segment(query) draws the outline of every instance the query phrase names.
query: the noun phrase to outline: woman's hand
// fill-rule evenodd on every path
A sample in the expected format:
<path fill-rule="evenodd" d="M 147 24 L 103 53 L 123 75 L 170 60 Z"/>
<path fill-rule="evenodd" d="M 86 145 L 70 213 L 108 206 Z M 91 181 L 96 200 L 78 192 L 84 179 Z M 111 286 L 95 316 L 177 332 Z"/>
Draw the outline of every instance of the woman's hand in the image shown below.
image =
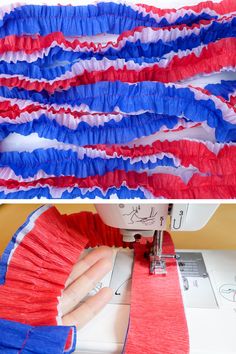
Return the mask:
<path fill-rule="evenodd" d="M 63 325 L 75 325 L 78 329 L 85 325 L 90 320 L 111 300 L 113 294 L 111 288 L 105 287 L 100 290 L 97 294 L 88 298 L 81 304 L 79 304 L 83 299 L 112 268 L 112 256 L 113 252 L 111 248 L 103 246 L 92 251 L 74 265 L 73 269 L 66 283 L 60 302 L 60 307 L 62 311 L 62 321 Z"/>

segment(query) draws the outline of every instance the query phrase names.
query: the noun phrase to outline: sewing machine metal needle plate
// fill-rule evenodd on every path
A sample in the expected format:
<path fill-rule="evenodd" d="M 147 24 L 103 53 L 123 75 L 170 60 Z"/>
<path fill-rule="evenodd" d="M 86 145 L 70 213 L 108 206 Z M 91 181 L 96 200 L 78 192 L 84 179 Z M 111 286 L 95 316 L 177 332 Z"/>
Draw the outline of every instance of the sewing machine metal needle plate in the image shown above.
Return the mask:
<path fill-rule="evenodd" d="M 190 339 L 190 354 L 236 354 L 235 336 L 236 322 L 236 251 L 217 251 L 203 250 L 201 251 L 181 250 L 176 252 L 180 255 L 179 264 L 180 285 L 182 290 Z M 97 286 L 88 296 L 95 294 L 102 286 L 109 286 L 113 288 L 114 292 L 113 300 L 89 323 L 82 329 L 78 333 L 77 353 L 90 354 L 117 354 L 122 352 L 123 346 L 128 324 L 130 303 L 131 282 L 133 258 L 133 251 L 128 249 L 114 249 L 113 265 L 113 269 Z"/>

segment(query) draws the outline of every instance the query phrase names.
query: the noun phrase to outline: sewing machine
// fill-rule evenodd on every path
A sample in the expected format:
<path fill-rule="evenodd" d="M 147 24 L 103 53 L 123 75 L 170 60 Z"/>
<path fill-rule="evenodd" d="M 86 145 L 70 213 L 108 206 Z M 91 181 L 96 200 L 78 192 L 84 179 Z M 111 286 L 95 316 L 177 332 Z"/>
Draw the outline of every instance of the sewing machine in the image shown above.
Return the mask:
<path fill-rule="evenodd" d="M 176 256 L 178 265 L 180 284 L 183 296 L 190 340 L 190 354 L 236 354 L 235 332 L 236 326 L 236 251 L 186 250 L 176 250 Z M 164 273 L 168 277 L 168 269 L 164 261 L 171 255 L 162 255 L 163 230 L 168 229 L 178 231 L 195 231 L 205 226 L 219 205 L 215 204 L 125 204 L 97 204 L 96 208 L 104 222 L 109 225 L 120 228 L 125 242 L 134 242 L 141 237 L 153 237 L 153 246 L 149 255 L 151 276 L 157 277 Z M 129 249 L 113 248 L 113 269 L 88 296 L 93 295 L 102 286 L 110 286 L 114 291 L 114 296 L 110 302 L 95 318 L 79 331 L 77 347 L 78 353 L 91 354 L 106 354 L 121 353 L 127 330 L 129 317 L 133 255 L 133 251 Z"/>

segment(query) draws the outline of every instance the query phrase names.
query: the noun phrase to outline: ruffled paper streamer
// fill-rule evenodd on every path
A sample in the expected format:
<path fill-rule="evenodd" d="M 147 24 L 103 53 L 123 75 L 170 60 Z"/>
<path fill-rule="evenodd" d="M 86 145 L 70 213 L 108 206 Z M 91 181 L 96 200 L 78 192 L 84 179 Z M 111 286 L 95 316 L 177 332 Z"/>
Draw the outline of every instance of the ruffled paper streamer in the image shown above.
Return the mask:
<path fill-rule="evenodd" d="M 118 170 L 136 170 L 138 171 L 146 169 L 150 170 L 154 169 L 158 166 L 179 167 L 192 167 L 203 173 L 223 175 L 227 165 L 227 174 L 235 172 L 235 164 L 236 144 L 230 144 L 226 145 L 222 144 L 206 143 L 200 141 L 182 140 L 180 141 L 155 141 L 152 145 L 132 147 L 124 146 L 114 146 L 108 147 L 104 145 L 92 146 L 84 148 L 79 148 L 74 151 L 70 150 L 40 149 L 31 152 L 5 152 L 0 154 L 0 167 L 4 173 L 4 169 L 11 169 L 13 173 L 7 177 L 11 177 L 18 176 L 17 181 L 24 183 L 21 177 L 33 182 L 35 178 L 43 178 L 52 176 L 59 177 L 63 175 L 79 177 L 83 178 L 98 174 L 102 175 L 106 172 Z"/>
<path fill-rule="evenodd" d="M 187 7 L 176 10 L 162 10 L 143 5 L 131 5 L 101 2 L 94 5 L 80 6 L 46 6 L 20 5 L 2 9 L 0 33 L 0 51 L 2 55 L 0 65 L 0 84 L 12 87 L 19 87 L 32 90 L 53 92 L 58 89 L 66 89 L 72 86 L 97 82 L 103 80 L 133 82 L 152 80 L 165 82 L 182 80 L 198 74 L 205 74 L 227 70 L 232 70 L 235 66 L 234 56 L 228 55 L 235 48 L 235 20 L 234 16 L 235 6 L 232 0 L 225 0 L 218 4 L 207 2 L 191 7 Z M 104 44 L 75 39 L 74 36 L 95 36 L 102 33 L 119 34 L 117 41 Z M 70 26 L 65 25 L 63 19 L 70 19 Z"/>
<path fill-rule="evenodd" d="M 0 172 L 2 177 L 0 181 L 0 196 L 7 198 L 18 198 L 24 194 L 31 198 L 41 195 L 50 198 L 72 198 L 77 196 L 83 198 L 87 197 L 92 198 L 100 197 L 107 198 L 115 194 L 121 197 L 137 197 L 148 198 L 152 197 L 179 198 L 212 198 L 216 196 L 220 198 L 234 198 L 235 182 L 235 164 L 236 148 L 235 144 L 225 144 L 207 143 L 200 141 L 185 140 L 177 141 L 156 141 L 151 145 L 130 147 L 126 146 L 111 146 L 101 145 L 77 149 L 77 151 L 51 149 L 17 153 L 8 152 L 0 154 Z"/>
<path fill-rule="evenodd" d="M 75 327 L 60 327 L 58 331 L 55 327 L 58 323 L 58 301 L 68 276 L 81 251 L 87 243 L 87 239 L 69 228 L 55 208 L 44 206 L 33 212 L 15 234 L 1 257 L 0 268 L 0 318 L 21 323 L 8 323 L 5 329 L 6 322 L 0 320 L 1 332 L 9 329 L 13 336 L 7 336 L 7 343 L 1 338 L 0 343 L 5 347 L 12 341 L 12 346 L 19 346 L 18 350 L 26 351 L 27 348 L 37 354 L 41 343 L 46 341 L 49 345 L 48 351 L 63 349 L 63 353 L 72 353 L 75 349 L 75 343 L 76 331 Z"/>
<path fill-rule="evenodd" d="M 26 33 L 30 35 L 37 33 L 43 35 L 60 30 L 64 35 L 73 36 L 91 36 L 103 33 L 120 34 L 121 31 L 130 30 L 135 27 L 143 26 L 148 27 L 165 27 L 169 25 L 176 25 L 197 23 L 203 20 L 208 20 L 217 18 L 227 13 L 235 11 L 235 5 L 232 0 L 226 0 L 219 4 L 215 4 L 209 1 L 192 7 L 184 7 L 180 9 L 164 10 L 145 5 L 124 4 L 112 2 L 111 3 L 101 2 L 94 5 L 80 6 L 53 6 L 13 5 L 5 9 L 1 9 L 0 22 L 0 37 L 12 34 L 20 35 Z M 67 19 L 70 23 L 70 27 L 67 26 L 67 21 L 62 22 L 60 18 Z"/>
<path fill-rule="evenodd" d="M 36 133 L 40 137 L 52 140 L 56 139 L 58 142 L 80 146 L 100 144 L 119 144 L 131 142 L 132 140 L 153 134 L 159 131 L 162 132 L 174 131 L 180 129 L 195 127 L 202 124 L 197 122 L 193 122 L 173 116 L 169 116 L 165 115 L 146 112 L 146 113 L 138 115 L 115 114 L 107 115 L 97 114 L 97 117 L 89 114 L 84 115 L 82 119 L 75 120 L 72 116 L 68 115 L 63 116 L 63 124 L 58 123 L 58 117 L 60 120 L 60 115 L 48 115 L 43 114 L 38 117 L 36 112 L 34 120 L 33 115 L 26 116 L 33 120 L 18 124 L 19 120 L 8 123 L 4 123 L 7 118 L 0 124 L 0 140 L 4 139 L 13 133 L 15 133 L 26 136 Z M 22 114 L 19 119 L 24 119 L 26 114 Z M 102 121 L 103 116 L 107 121 Z M 72 119 L 67 120 L 68 116 Z"/>
<path fill-rule="evenodd" d="M 75 346 L 76 342 L 72 343 L 71 348 L 66 349 L 67 338 L 71 336 L 71 332 L 72 328 L 63 326 L 31 326 L 17 322 L 0 319 L 0 329 L 1 333 L 0 340 L 0 351 L 5 354 L 22 353 L 22 354 L 31 353 L 37 354 L 60 353 L 67 354 L 75 352 Z M 75 329 L 73 327 L 73 331 L 74 339 L 76 333 Z"/>
<path fill-rule="evenodd" d="M 110 49 L 101 54 L 70 51 L 66 51 L 54 46 L 47 55 L 30 63 L 30 58 L 25 58 L 21 55 L 20 61 L 16 63 L 15 52 L 12 53 L 14 63 L 8 53 L 4 55 L 0 64 L 0 84 L 10 87 L 20 87 L 30 90 L 54 92 L 58 89 L 67 89 L 73 86 L 95 83 L 101 81 L 116 81 L 131 82 L 148 81 L 175 82 L 193 77 L 200 74 L 207 74 L 224 71 L 235 70 L 235 57 L 228 54 L 235 51 L 235 29 L 235 18 L 221 25 L 219 34 L 215 25 L 208 28 L 209 34 L 204 32 L 204 29 L 197 29 L 206 36 L 206 40 L 200 38 L 198 34 L 186 33 L 185 37 L 176 38 L 176 41 L 166 39 L 167 35 L 163 31 L 164 42 L 150 29 L 148 33 L 146 27 L 143 31 L 143 36 L 147 42 L 141 45 L 139 39 L 133 43 L 129 41 L 122 49 Z M 153 43 L 155 35 L 158 41 Z M 188 45 L 188 40 L 195 45 Z M 147 41 L 147 35 L 152 39 Z M 170 31 L 165 30 L 171 36 Z M 7 62 L 3 62 L 5 56 Z M 211 42 L 210 37 L 214 37 Z"/>
<path fill-rule="evenodd" d="M 24 225 L 16 232 L 1 258 L 0 281 L 2 285 L 0 288 L 1 296 L 0 317 L 5 319 L 18 321 L 32 325 L 56 325 L 58 322 L 58 298 L 70 273 L 82 250 L 86 245 L 88 241 L 86 237 L 71 229 L 56 209 L 45 206 L 40 208 L 30 215 Z M 9 298 L 11 298 L 12 303 L 9 307 Z M 31 309 L 30 314 L 28 310 L 30 305 Z M 46 302 L 49 306 L 43 306 Z"/>
<path fill-rule="evenodd" d="M 87 247 L 91 247 L 93 248 L 98 246 L 121 247 L 128 247 L 132 248 L 132 244 L 123 243 L 123 238 L 121 232 L 120 234 L 120 229 L 111 227 L 103 223 L 99 215 L 98 214 L 94 214 L 90 212 L 80 212 L 78 215 L 78 213 L 63 215 L 65 219 L 69 226 L 88 239 Z"/>
<path fill-rule="evenodd" d="M 209 84 L 206 86 L 206 90 L 207 90 L 212 94 L 216 96 L 221 97 L 227 101 L 233 106 L 235 107 L 236 105 L 236 82 L 235 80 L 231 80 L 225 81 L 227 80 L 223 80 L 219 83 L 215 84 Z"/>
<path fill-rule="evenodd" d="M 235 71 L 235 33 L 235 16 L 236 6 L 234 0 L 224 0 L 218 4 L 207 2 L 178 9 L 161 10 L 151 6 L 101 2 L 85 6 L 58 6 L 10 5 L 0 10 L 0 139 L 3 143 L 0 158 L 0 198 L 106 198 L 205 197 L 215 198 L 220 196 L 235 198 L 234 144 L 236 140 L 235 82 L 225 82 L 202 89 L 178 82 L 192 77 L 224 71 Z M 21 147 L 21 152 L 8 150 L 4 152 L 5 142 L 12 134 L 32 137 L 33 133 L 46 140 L 51 148 L 26 151 Z M 155 141 L 153 151 L 146 145 L 142 147 L 147 153 L 142 152 L 140 140 L 144 137 Z M 189 137 L 184 155 L 177 149 L 186 147 L 180 136 L 188 137 L 189 132 Z M 166 150 L 163 145 L 174 131 L 175 136 Z M 156 139 L 162 140 L 162 148 L 156 149 Z M 197 134 L 197 141 L 189 138 Z M 202 152 L 202 145 L 206 150 L 206 156 Z"/>
<path fill-rule="evenodd" d="M 97 214 L 85 212 L 69 215 L 61 215 L 55 207 L 43 206 L 31 214 L 15 234 L 1 257 L 0 266 L 0 350 L 11 353 L 13 349 L 24 352 L 29 351 L 42 354 L 49 353 L 71 353 L 75 351 L 76 337 L 76 327 L 55 326 L 61 323 L 59 307 L 59 298 L 69 275 L 82 250 L 86 247 L 93 247 L 104 245 L 119 247 L 123 246 L 122 237 L 119 230 L 105 225 Z"/>
<path fill-rule="evenodd" d="M 41 93 L 15 88 L 10 90 L 6 87 L 0 87 L 0 95 L 5 103 L 10 100 L 11 104 L 21 106 L 26 104 L 36 106 L 35 109 L 43 106 L 52 108 L 56 110 L 60 109 L 66 106 L 66 109 L 94 113 L 98 112 L 108 114 L 111 112 L 127 115 L 135 115 L 149 112 L 159 115 L 182 118 L 194 122 L 205 122 L 210 128 L 214 128 L 217 141 L 222 142 L 236 141 L 236 121 L 235 108 L 223 99 L 215 96 L 204 90 L 188 86 L 176 84 L 166 84 L 154 82 L 143 82 L 136 84 L 129 84 L 118 82 L 100 82 L 95 84 L 76 87 L 71 88 L 66 91 L 55 92 L 52 96 L 45 92 Z M 3 133 L 0 129 L 0 137 L 4 138 L 9 134 L 15 131 L 19 130 L 20 134 L 27 135 L 31 132 L 38 131 L 40 136 L 53 139 L 58 135 L 57 140 L 75 144 L 78 137 L 67 129 L 59 128 L 55 122 L 52 126 L 49 122 L 41 124 L 34 122 L 20 127 L 14 126 L 9 129 L 3 125 Z M 146 125 L 138 133 L 138 138 L 142 135 L 150 135 L 159 129 L 155 122 L 153 127 L 145 133 Z M 84 131 L 83 137 L 79 137 L 78 144 L 84 144 L 82 140 L 84 138 L 86 144 L 100 143 L 98 141 L 94 142 L 92 136 L 99 135 L 90 131 L 91 137 L 89 143 Z M 101 143 L 118 143 L 119 139 L 116 135 L 114 142 L 111 131 L 108 133 L 112 140 L 110 142 L 108 135 L 106 141 L 102 140 Z M 9 104 L 2 103 L 9 111 Z M 126 137 L 126 141 L 132 140 L 132 134 L 130 139 Z M 48 118 L 42 116 L 41 121 Z M 125 131 L 121 131 L 119 135 L 123 135 Z"/>

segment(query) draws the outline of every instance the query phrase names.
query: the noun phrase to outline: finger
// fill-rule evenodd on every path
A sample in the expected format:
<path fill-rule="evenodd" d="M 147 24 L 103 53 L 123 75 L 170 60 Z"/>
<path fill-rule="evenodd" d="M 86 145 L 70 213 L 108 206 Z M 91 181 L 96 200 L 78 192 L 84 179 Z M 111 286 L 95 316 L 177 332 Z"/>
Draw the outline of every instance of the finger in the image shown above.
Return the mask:
<path fill-rule="evenodd" d="M 66 282 L 65 286 L 66 288 L 85 272 L 98 261 L 103 258 L 112 258 L 113 254 L 113 252 L 112 248 L 105 246 L 101 246 L 97 248 L 88 253 L 84 258 L 80 260 L 75 264 L 69 277 Z"/>
<path fill-rule="evenodd" d="M 112 268 L 112 260 L 108 258 L 103 258 L 97 262 L 68 287 L 63 291 L 61 302 L 61 310 L 63 315 L 69 312 L 76 307 L 81 300 L 94 288 L 97 284 Z"/>
<path fill-rule="evenodd" d="M 89 298 L 80 306 L 73 311 L 63 317 L 62 320 L 63 325 L 67 325 L 70 326 L 74 325 L 75 326 L 79 329 L 81 328 L 89 321 L 107 304 L 108 304 L 111 299 L 113 295 L 113 292 L 111 288 L 102 288 L 97 294 Z"/>

